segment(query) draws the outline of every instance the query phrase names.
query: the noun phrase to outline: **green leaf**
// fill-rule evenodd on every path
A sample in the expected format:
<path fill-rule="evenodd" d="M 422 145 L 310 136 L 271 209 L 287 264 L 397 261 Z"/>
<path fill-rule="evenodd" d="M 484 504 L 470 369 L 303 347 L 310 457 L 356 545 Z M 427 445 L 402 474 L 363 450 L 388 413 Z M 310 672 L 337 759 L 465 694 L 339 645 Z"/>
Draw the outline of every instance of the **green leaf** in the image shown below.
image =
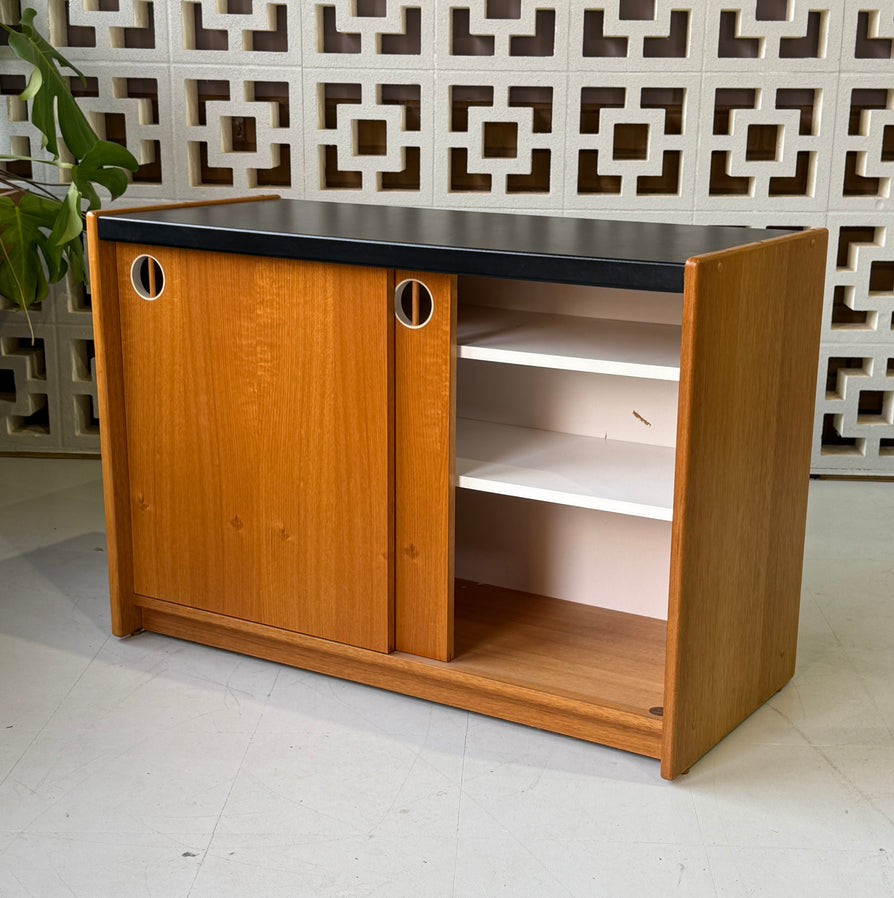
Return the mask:
<path fill-rule="evenodd" d="M 69 267 L 73 281 L 78 284 L 86 282 L 86 269 L 84 255 L 84 242 L 80 237 L 71 241 L 62 248 Z M 63 276 L 65 272 L 63 268 Z"/>
<path fill-rule="evenodd" d="M 50 234 L 49 242 L 52 247 L 61 247 L 79 236 L 83 230 L 83 223 L 80 210 L 81 195 L 76 185 L 72 183 L 63 201 Z"/>
<path fill-rule="evenodd" d="M 36 68 L 33 68 L 29 80 L 24 91 L 19 95 L 19 99 L 23 101 L 31 100 L 40 88 L 42 86 L 43 80 L 40 70 Z"/>
<path fill-rule="evenodd" d="M 77 158 L 83 158 L 99 139 L 71 93 L 69 87 L 58 66 L 67 68 L 74 72 L 85 82 L 84 75 L 47 42 L 32 24 L 36 13 L 33 9 L 25 9 L 21 18 L 22 31 L 9 31 L 9 46 L 19 57 L 33 66 L 37 74 L 32 75 L 21 98 L 31 100 L 31 121 L 43 134 L 43 144 L 55 158 L 59 157 L 56 122 L 68 149 Z"/>
<path fill-rule="evenodd" d="M 22 13 L 20 20 L 23 31 L 29 35 L 47 57 L 56 60 L 60 65 L 73 71 L 86 87 L 86 76 L 61 54 L 56 48 L 51 45 L 33 25 L 37 12 L 32 8 L 26 8 Z"/>
<path fill-rule="evenodd" d="M 21 99 L 30 102 L 31 121 L 43 134 L 43 146 L 52 155 L 53 159 L 29 159 L 70 170 L 71 182 L 63 200 L 26 191 L 20 197 L 0 196 L 0 293 L 25 308 L 47 296 L 49 282 L 58 281 L 69 269 L 78 282 L 84 282 L 86 271 L 84 261 L 82 199 L 92 210 L 102 206 L 97 186 L 105 188 L 114 200 L 129 186 L 126 170 L 136 171 L 140 164 L 125 147 L 98 137 L 69 89 L 69 76 L 63 76 L 62 69 L 68 69 L 86 83 L 84 75 L 53 47 L 34 26 L 36 11 L 27 8 L 22 14 L 18 30 L 2 25 L 9 35 L 9 47 L 33 68 Z M 74 160 L 61 161 L 59 133 Z M 7 156 L 6 159 L 26 159 L 21 156 Z"/>
<path fill-rule="evenodd" d="M 106 188 L 114 199 L 121 195 L 128 187 L 128 179 L 122 168 L 134 171 L 139 167 L 139 163 L 125 147 L 112 142 L 99 140 L 86 155 L 71 171 L 72 182 L 88 201 L 90 210 L 100 208 L 101 201 L 92 184 L 99 184 Z"/>
<path fill-rule="evenodd" d="M 0 266 L 0 293 L 14 303 L 25 308 L 45 298 L 48 292 L 47 271 L 53 281 L 63 277 L 68 264 L 62 257 L 62 247 L 51 247 L 46 231 L 51 231 L 63 204 L 58 201 L 25 193 L 16 204 L 10 197 L 0 196 L 0 254 L 3 262 Z"/>

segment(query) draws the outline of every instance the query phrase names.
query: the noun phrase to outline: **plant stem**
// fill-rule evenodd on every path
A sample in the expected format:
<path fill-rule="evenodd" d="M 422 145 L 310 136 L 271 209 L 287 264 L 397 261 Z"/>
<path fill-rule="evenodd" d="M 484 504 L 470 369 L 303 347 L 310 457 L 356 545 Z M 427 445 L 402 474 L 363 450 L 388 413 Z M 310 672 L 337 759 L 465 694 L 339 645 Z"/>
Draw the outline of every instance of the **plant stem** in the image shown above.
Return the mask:
<path fill-rule="evenodd" d="M 28 308 L 23 306 L 23 311 L 28 325 L 31 338 L 31 342 L 32 348 L 36 344 L 35 335 L 32 322 L 30 317 Z"/>
<path fill-rule="evenodd" d="M 23 182 L 44 194 L 48 197 L 54 199 L 58 199 L 58 197 L 46 188 L 49 186 L 55 186 L 48 182 L 40 182 L 28 177 L 14 174 L 5 169 L 0 169 L 0 183 L 6 184 L 12 187 L 17 187 L 18 184 Z"/>
<path fill-rule="evenodd" d="M 19 291 L 21 301 L 20 305 L 24 312 L 31 336 L 32 346 L 35 344 L 35 336 L 31 319 L 24 301 L 24 291 L 20 282 L 16 274 L 10 258 L 5 243 L 0 235 L 0 249 L 1 249 L 15 281 Z"/>

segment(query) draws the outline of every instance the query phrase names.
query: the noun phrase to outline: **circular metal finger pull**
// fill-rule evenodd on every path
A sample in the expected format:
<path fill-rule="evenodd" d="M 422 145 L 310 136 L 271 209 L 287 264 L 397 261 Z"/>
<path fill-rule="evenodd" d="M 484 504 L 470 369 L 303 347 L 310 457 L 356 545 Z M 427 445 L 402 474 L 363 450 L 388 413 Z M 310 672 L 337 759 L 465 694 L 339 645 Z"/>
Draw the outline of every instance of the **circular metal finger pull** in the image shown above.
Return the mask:
<path fill-rule="evenodd" d="M 406 279 L 395 287 L 395 315 L 402 324 L 409 328 L 420 328 L 427 324 L 433 314 L 433 301 L 430 291 L 422 282 L 414 279 Z"/>
<path fill-rule="evenodd" d="M 152 255 L 144 254 L 138 256 L 131 265 L 131 281 L 135 292 L 145 300 L 155 300 L 161 295 L 164 289 L 164 274 L 160 263 Z"/>

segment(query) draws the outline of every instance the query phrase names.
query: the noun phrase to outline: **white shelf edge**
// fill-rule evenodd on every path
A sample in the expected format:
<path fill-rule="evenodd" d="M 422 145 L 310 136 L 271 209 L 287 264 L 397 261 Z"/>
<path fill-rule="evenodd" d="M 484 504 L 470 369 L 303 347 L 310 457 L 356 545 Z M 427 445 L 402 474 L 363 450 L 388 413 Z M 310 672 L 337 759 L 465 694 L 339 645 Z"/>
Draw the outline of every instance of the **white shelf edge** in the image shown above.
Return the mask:
<path fill-rule="evenodd" d="M 613 362 L 602 360 L 559 356 L 527 352 L 519 350 L 492 350 L 473 346 L 461 345 L 458 354 L 459 358 L 553 369 L 671 381 L 680 381 L 680 369 L 666 366 Z"/>
<path fill-rule="evenodd" d="M 474 306 L 461 307 L 457 341 L 458 358 L 507 364 L 672 381 L 679 381 L 679 328 L 674 326 L 517 311 Z M 649 349 L 653 354 L 673 357 L 676 365 L 636 359 L 637 351 L 628 353 L 634 358 L 611 357 L 617 350 L 620 336 L 627 345 L 641 337 L 651 342 Z M 600 331 L 609 331 L 605 356 L 599 348 Z M 476 326 L 487 331 L 485 338 L 471 333 Z M 579 352 L 583 344 L 593 346 L 589 355 Z M 667 339 L 670 332 L 677 334 L 676 342 Z M 567 351 L 557 348 L 565 345 L 569 347 Z M 676 352 L 668 351 L 672 345 Z M 642 356 L 650 354 L 644 350 Z"/>
<path fill-rule="evenodd" d="M 456 486 L 460 488 L 569 506 L 666 521 L 672 521 L 674 453 L 673 448 L 600 439 L 459 418 L 457 423 Z M 628 490 L 624 484 L 635 485 Z"/>
<path fill-rule="evenodd" d="M 456 487 L 477 491 L 569 506 L 670 522 L 672 518 L 672 509 L 658 506 L 614 500 L 547 489 L 517 486 L 506 482 L 490 480 L 470 475 L 458 474 L 456 481 Z M 458 467 L 461 459 L 457 459 Z"/>

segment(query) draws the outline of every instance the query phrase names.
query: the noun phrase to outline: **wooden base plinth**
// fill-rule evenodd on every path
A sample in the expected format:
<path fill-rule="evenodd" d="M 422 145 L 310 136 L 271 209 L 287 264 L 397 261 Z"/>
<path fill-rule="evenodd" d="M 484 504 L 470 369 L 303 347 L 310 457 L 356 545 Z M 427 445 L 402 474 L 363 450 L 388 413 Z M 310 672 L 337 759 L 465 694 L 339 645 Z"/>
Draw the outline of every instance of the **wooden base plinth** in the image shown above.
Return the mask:
<path fill-rule="evenodd" d="M 458 580 L 456 589 L 455 660 L 445 663 L 398 652 L 386 654 L 336 643 L 145 597 L 137 597 L 144 629 L 319 672 L 658 758 L 661 746 L 664 664 L 666 625 L 663 621 Z"/>

